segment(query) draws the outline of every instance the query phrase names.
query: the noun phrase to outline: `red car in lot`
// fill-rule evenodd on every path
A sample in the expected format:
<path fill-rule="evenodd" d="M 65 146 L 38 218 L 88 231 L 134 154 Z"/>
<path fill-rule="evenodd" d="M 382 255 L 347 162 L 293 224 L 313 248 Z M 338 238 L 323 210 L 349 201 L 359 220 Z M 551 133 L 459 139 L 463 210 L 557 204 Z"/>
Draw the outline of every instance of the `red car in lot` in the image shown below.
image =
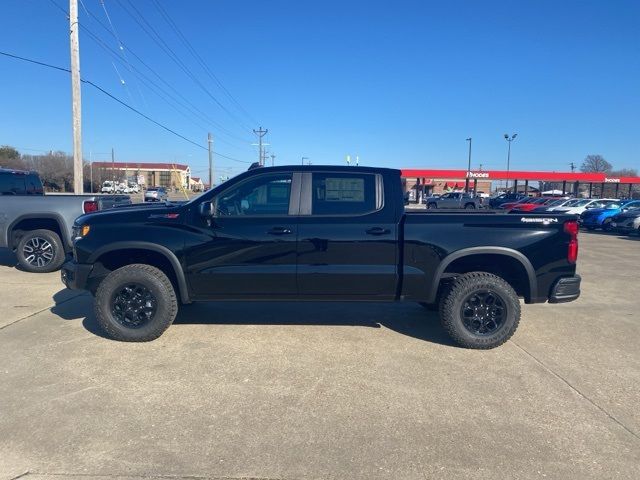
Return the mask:
<path fill-rule="evenodd" d="M 536 198 L 534 197 L 526 197 L 514 202 L 512 202 L 504 203 L 497 208 L 502 209 L 503 209 L 508 211 L 515 207 L 514 206 L 529 202 L 534 199 Z"/>
<path fill-rule="evenodd" d="M 533 198 L 526 202 L 521 203 L 513 206 L 510 212 L 529 212 L 539 207 L 543 206 L 552 202 L 558 200 L 558 197 L 540 197 L 536 198 Z"/>

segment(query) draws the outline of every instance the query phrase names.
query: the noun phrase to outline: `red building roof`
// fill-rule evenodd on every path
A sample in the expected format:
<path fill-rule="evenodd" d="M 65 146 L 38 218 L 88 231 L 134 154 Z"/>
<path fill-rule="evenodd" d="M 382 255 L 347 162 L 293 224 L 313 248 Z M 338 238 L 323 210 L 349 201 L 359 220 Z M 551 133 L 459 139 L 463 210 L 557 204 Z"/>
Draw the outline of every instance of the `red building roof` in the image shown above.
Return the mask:
<path fill-rule="evenodd" d="M 188 165 L 181 164 L 163 163 L 128 162 L 93 162 L 93 166 L 97 168 L 102 168 L 109 169 L 113 168 L 120 169 L 133 169 L 156 170 L 176 170 L 185 171 L 189 169 Z"/>
<path fill-rule="evenodd" d="M 565 181 L 569 182 L 594 183 L 610 183 L 633 184 L 640 184 L 640 177 L 610 177 L 603 173 L 561 172 L 533 171 L 505 171 L 495 170 L 479 171 L 475 170 L 468 172 L 465 170 L 454 170 L 420 169 L 409 168 L 407 169 L 402 169 L 402 176 L 408 178 L 464 179 L 468 176 L 471 179 L 486 180 L 513 180 L 546 181 L 560 182 Z"/>

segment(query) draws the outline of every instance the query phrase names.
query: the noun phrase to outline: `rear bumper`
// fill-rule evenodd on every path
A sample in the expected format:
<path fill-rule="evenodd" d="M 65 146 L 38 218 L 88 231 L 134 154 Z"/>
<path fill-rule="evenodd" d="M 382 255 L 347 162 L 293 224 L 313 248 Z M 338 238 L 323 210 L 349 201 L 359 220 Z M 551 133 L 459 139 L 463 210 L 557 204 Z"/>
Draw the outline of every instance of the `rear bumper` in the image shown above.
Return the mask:
<path fill-rule="evenodd" d="M 580 290 L 581 278 L 578 274 L 572 277 L 565 277 L 558 280 L 554 285 L 551 291 L 551 294 L 549 298 L 549 303 L 562 303 L 574 301 L 580 296 Z"/>
<path fill-rule="evenodd" d="M 61 281 L 67 288 L 77 290 L 86 290 L 91 273 L 93 269 L 93 265 L 89 264 L 80 264 L 73 261 L 68 261 L 61 267 Z"/>

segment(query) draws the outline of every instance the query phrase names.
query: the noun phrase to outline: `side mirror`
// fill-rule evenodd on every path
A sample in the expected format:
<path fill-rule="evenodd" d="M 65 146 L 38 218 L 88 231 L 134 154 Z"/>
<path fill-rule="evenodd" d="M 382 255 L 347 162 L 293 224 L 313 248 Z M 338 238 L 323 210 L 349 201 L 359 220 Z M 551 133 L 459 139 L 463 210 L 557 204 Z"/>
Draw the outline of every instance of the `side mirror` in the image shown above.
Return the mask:
<path fill-rule="evenodd" d="M 202 218 L 204 218 L 209 219 L 214 217 L 215 213 L 213 203 L 209 201 L 204 201 L 206 202 L 202 202 L 199 206 L 199 213 Z"/>

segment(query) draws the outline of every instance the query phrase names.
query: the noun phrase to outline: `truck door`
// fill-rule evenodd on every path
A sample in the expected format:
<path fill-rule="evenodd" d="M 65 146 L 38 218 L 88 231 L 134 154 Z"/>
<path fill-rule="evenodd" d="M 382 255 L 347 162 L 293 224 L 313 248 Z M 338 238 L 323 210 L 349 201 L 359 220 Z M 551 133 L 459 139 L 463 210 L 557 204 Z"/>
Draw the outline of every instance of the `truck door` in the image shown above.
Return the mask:
<path fill-rule="evenodd" d="M 252 176 L 220 193 L 212 201 L 216 214 L 207 223 L 202 219 L 195 219 L 196 224 L 201 221 L 200 228 L 203 233 L 203 239 L 191 248 L 186 247 L 186 259 L 188 280 L 195 295 L 202 298 L 268 298 L 272 296 L 293 297 L 297 294 L 296 281 L 296 252 L 298 195 L 291 193 L 299 189 L 299 175 L 288 172 L 274 172 Z"/>
<path fill-rule="evenodd" d="M 394 299 L 397 282 L 397 229 L 395 209 L 402 198 L 383 198 L 386 191 L 382 175 L 374 173 L 321 171 L 303 173 L 303 178 L 298 226 L 297 266 L 298 289 L 301 296 L 309 298 L 329 296 L 336 299 Z"/>

